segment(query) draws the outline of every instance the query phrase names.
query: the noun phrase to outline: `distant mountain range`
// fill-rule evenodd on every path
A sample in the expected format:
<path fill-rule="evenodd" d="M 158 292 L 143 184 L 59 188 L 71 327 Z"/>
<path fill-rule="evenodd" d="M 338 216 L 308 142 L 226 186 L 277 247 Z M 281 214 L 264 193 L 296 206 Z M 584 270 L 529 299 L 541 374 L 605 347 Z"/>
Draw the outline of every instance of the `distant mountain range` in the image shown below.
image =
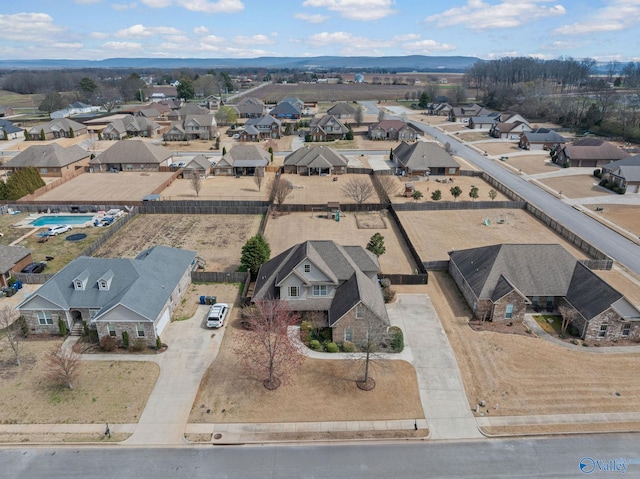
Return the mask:
<path fill-rule="evenodd" d="M 233 68 L 252 68 L 314 70 L 346 69 L 350 71 L 359 70 L 386 70 L 390 72 L 427 71 L 462 72 L 481 59 L 475 57 L 455 56 L 434 56 L 413 55 L 409 56 L 386 56 L 378 57 L 358 56 L 354 57 L 332 56 L 304 57 L 262 57 L 249 59 L 243 58 L 113 58 L 93 61 L 89 60 L 42 59 L 38 60 L 0 60 L 0 69 L 79 69 L 94 68 L 163 69 L 186 68 L 214 69 Z"/>

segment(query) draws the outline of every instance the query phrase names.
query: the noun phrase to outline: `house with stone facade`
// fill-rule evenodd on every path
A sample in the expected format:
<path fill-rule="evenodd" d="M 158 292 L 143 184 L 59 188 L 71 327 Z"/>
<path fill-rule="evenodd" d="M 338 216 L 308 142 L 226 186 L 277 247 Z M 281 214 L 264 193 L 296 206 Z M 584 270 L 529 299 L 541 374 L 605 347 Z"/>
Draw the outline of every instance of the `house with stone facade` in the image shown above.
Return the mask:
<path fill-rule="evenodd" d="M 417 137 L 417 131 L 402 120 L 383 120 L 368 127 L 368 138 L 372 140 L 401 141 L 414 141 Z"/>
<path fill-rule="evenodd" d="M 475 317 L 491 321 L 508 322 L 522 321 L 527 313 L 540 311 L 555 312 L 562 306 L 568 307 L 576 313 L 571 325 L 579 337 L 589 340 L 640 340 L 640 310 L 616 290 L 558 244 L 499 244 L 450 252 L 449 272 L 465 298 Z"/>
<path fill-rule="evenodd" d="M 62 118 L 53 120 L 45 124 L 39 124 L 28 129 L 25 138 L 26 140 L 37 141 L 54 140 L 60 138 L 74 138 L 82 135 L 87 134 L 87 127 L 82 124 L 66 118 Z"/>
<path fill-rule="evenodd" d="M 346 139 L 350 129 L 336 116 L 328 114 L 320 118 L 316 118 L 311 121 L 307 136 L 311 142 L 319 142 Z"/>
<path fill-rule="evenodd" d="M 156 338 L 161 335 L 191 281 L 191 272 L 196 266 L 196 252 L 164 246 L 155 246 L 139 254 L 135 259 L 115 258 L 78 257 L 61 270 L 17 306 L 17 310 L 25 317 L 31 333 L 55 334 L 59 332 L 59 321 L 65 322 L 68 330 L 79 329 L 85 323 L 92 329 L 96 329 L 99 337 L 111 336 L 122 339 L 122 332 L 127 331 L 130 341 L 142 338 L 150 345 L 155 344 Z"/>
<path fill-rule="evenodd" d="M 627 193 L 640 193 L 640 155 L 635 155 L 623 159 L 602 165 L 602 180 L 611 183 Z"/>
<path fill-rule="evenodd" d="M 412 143 L 402 142 L 399 146 L 394 149 L 392 153 L 393 160 L 396 165 L 397 173 L 401 173 L 405 175 L 413 175 L 426 176 L 435 175 L 458 176 L 460 171 L 460 166 L 450 154 L 441 146 L 436 142 L 419 141 Z"/>
<path fill-rule="evenodd" d="M 301 314 L 303 318 L 312 313 L 322 313 L 326 326 L 331 328 L 334 342 L 350 341 L 358 343 L 364 340 L 373 323 L 383 327 L 389 326 L 389 320 L 377 277 L 380 267 L 377 257 L 361 246 L 343 246 L 331 241 L 307 241 L 292 247 L 263 264 L 258 273 L 254 293 L 252 300 L 280 299 L 286 301 L 291 309 Z"/>
<path fill-rule="evenodd" d="M 322 145 L 312 147 L 306 146 L 300 148 L 286 156 L 283 163 L 283 169 L 285 173 L 292 173 L 302 175 L 334 175 L 346 173 L 348 162 L 347 158 L 332 148 Z"/>
<path fill-rule="evenodd" d="M 89 164 L 96 171 L 108 172 L 123 171 L 160 171 L 160 166 L 169 166 L 173 154 L 171 151 L 159 145 L 155 145 L 138 139 L 128 139 L 116 143 L 94 158 L 90 160 Z"/>

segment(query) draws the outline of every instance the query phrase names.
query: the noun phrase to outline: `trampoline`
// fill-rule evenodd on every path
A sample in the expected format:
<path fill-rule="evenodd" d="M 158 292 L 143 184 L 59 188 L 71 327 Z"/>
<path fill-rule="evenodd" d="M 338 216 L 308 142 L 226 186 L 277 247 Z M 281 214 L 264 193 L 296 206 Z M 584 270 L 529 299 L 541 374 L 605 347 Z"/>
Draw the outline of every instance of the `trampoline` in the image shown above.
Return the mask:
<path fill-rule="evenodd" d="M 65 239 L 68 241 L 78 241 L 86 238 L 87 236 L 87 234 L 83 233 L 76 233 L 74 234 L 68 235 Z"/>

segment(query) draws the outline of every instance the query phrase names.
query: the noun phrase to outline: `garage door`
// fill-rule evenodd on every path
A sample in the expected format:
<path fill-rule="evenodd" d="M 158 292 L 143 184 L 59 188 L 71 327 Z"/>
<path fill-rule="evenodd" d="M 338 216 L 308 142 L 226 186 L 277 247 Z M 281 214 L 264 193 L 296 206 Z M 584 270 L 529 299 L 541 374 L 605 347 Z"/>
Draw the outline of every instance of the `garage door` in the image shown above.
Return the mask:
<path fill-rule="evenodd" d="M 170 318 L 170 313 L 168 308 L 167 308 L 162 315 L 156 327 L 156 335 L 159 336 L 163 331 L 166 326 L 169 322 Z"/>

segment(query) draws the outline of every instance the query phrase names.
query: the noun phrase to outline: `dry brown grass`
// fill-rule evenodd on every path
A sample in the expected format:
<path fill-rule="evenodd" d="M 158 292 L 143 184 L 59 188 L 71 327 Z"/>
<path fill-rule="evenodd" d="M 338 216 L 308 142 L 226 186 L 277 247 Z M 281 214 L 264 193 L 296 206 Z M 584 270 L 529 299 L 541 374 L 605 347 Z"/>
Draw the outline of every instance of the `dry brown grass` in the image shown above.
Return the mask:
<path fill-rule="evenodd" d="M 265 175 L 261 189 L 258 188 L 252 176 L 245 176 L 238 178 L 234 176 L 210 176 L 202 181 L 202 187 L 197 197 L 191 185 L 191 179 L 177 179 L 161 193 L 163 200 L 181 201 L 184 200 L 222 200 L 245 201 L 267 201 L 269 196 L 268 186 L 269 182 L 273 180 L 276 174 L 267 172 Z"/>
<path fill-rule="evenodd" d="M 624 229 L 632 233 L 636 236 L 640 236 L 640 206 L 636 205 L 606 204 L 607 205 L 598 204 L 600 205 L 584 205 L 594 211 L 596 206 L 604 208 L 602 210 L 597 212 L 597 216 L 600 216 L 618 225 Z"/>
<path fill-rule="evenodd" d="M 358 389 L 355 382 L 361 374 L 362 362 L 347 360 L 323 360 L 306 358 L 302 368 L 296 373 L 291 382 L 272 392 L 264 388 L 261 379 L 249 376 L 243 372 L 232 349 L 239 334 L 251 334 L 239 328 L 237 319 L 227 325 L 219 355 L 204 376 L 188 422 L 199 423 L 225 423 L 260 422 L 351 421 L 384 420 L 424 418 L 418 390 L 416 373 L 412 366 L 404 361 L 389 360 L 377 362 L 373 367 L 372 377 L 376 380 L 375 390 L 365 392 Z"/>
<path fill-rule="evenodd" d="M 591 175 L 579 174 L 581 175 L 564 176 L 560 177 L 540 179 L 539 181 L 552 190 L 557 191 L 561 191 L 563 196 L 570 198 L 578 198 L 600 196 L 616 196 L 618 195 L 598 185 L 599 179 Z"/>
<path fill-rule="evenodd" d="M 547 152 L 541 152 L 542 154 L 530 154 L 519 156 L 510 156 L 506 162 L 499 162 L 499 164 L 509 167 L 528 175 L 532 175 L 557 171 L 559 169 L 558 165 L 550 161 L 550 158 Z"/>
<path fill-rule="evenodd" d="M 486 141 L 473 143 L 473 146 L 487 153 L 491 156 L 494 155 L 502 155 L 509 156 L 509 154 L 522 151 L 518 147 L 516 142 L 511 142 L 499 141 Z"/>
<path fill-rule="evenodd" d="M 474 331 L 467 325 L 470 313 L 459 291 L 449 276 L 444 273 L 431 273 L 430 278 L 429 293 L 451 344 L 455 352 L 469 401 L 472 405 L 486 399 L 491 415 L 522 415 L 627 412 L 636 411 L 640 409 L 640 379 L 636 373 L 640 364 L 640 354 L 595 354 L 587 348 L 583 351 L 571 350 L 536 337 Z"/>
<path fill-rule="evenodd" d="M 0 390 L 0 422 L 7 424 L 91 423 L 137 423 L 159 374 L 159 366 L 151 362 L 105 361 L 88 361 L 82 362 L 79 376 L 74 385 L 74 389 L 52 386 L 46 376 L 44 355 L 52 348 L 60 344 L 60 339 L 50 340 L 29 340 L 21 342 L 22 356 L 22 365 L 18 368 L 11 363 L 11 354 L 3 342 L 0 354 L 0 377 L 2 386 Z"/>
<path fill-rule="evenodd" d="M 139 215 L 122 229 L 96 252 L 95 256 L 104 257 L 135 257 L 140 251 L 158 244 L 194 250 L 207 262 L 206 269 L 210 271 L 236 271 L 240 264 L 241 249 L 247 239 L 257 233 L 260 222 L 260 215 L 153 215 Z"/>
<path fill-rule="evenodd" d="M 393 203 L 413 203 L 417 201 L 403 195 L 407 181 L 413 184 L 415 189 L 423 193 L 423 198 L 417 202 L 433 202 L 431 196 L 434 191 L 439 190 L 441 191 L 442 198 L 439 202 L 448 201 L 453 201 L 453 197 L 450 192 L 451 187 L 457 186 L 462 189 L 462 194 L 458 197 L 457 201 L 472 201 L 469 195 L 472 185 L 477 187 L 479 196 L 477 201 L 491 201 L 488 194 L 491 189 L 495 190 L 497 194 L 495 201 L 509 201 L 508 197 L 494 188 L 480 177 L 460 176 L 451 177 L 439 176 L 431 176 L 427 181 L 427 177 L 421 177 L 417 180 L 412 178 L 402 177 L 393 177 L 398 185 L 397 193 L 390 198 Z M 452 178 L 454 183 L 441 183 L 438 181 L 447 178 Z"/>
<path fill-rule="evenodd" d="M 616 422 L 614 423 L 599 423 L 577 424 L 534 425 L 516 426 L 493 426 L 480 428 L 484 433 L 490 436 L 501 436 L 526 435 L 530 436 L 537 435 L 560 434 L 585 433 L 626 432 L 636 432 L 640 430 L 640 423 L 625 422 L 621 423 Z"/>
<path fill-rule="evenodd" d="M 128 433 L 112 433 L 110 438 L 101 433 L 89 433 L 85 434 L 79 433 L 4 433 L 0 435 L 0 443 L 30 443 L 34 444 L 51 443 L 84 443 L 88 442 L 97 443 L 117 443 L 125 440 L 132 435 Z"/>

